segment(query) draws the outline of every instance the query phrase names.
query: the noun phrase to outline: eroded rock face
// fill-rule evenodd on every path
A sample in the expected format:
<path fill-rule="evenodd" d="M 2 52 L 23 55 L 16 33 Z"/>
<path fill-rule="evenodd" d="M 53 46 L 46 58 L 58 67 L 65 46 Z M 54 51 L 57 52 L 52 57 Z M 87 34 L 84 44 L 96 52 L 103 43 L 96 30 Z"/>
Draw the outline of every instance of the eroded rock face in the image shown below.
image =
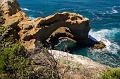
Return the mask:
<path fill-rule="evenodd" d="M 1 7 L 2 10 L 4 15 L 9 16 L 11 16 L 15 14 L 20 11 L 20 8 L 16 0 L 2 0 L 0 1 L 1 5 L 0 3 Z"/>
<path fill-rule="evenodd" d="M 66 52 L 59 51 L 53 50 L 49 50 L 49 51 L 54 57 L 58 62 L 59 66 L 58 64 L 59 73 L 61 74 L 62 78 L 63 79 L 102 79 L 99 74 L 109 68 L 110 67 L 108 67 L 104 65 L 98 64 L 100 63 L 95 62 L 90 59 L 86 57 L 84 57 L 80 55 L 70 54 Z"/>
<path fill-rule="evenodd" d="M 24 19 L 27 18 L 24 12 L 22 12 L 20 8 L 18 2 L 17 4 L 17 0 L 0 0 L 0 13 L 1 11 L 0 15 L 2 15 L 2 20 L 4 20 L 4 25 L 3 26 L 17 26 L 19 23 L 20 22 Z M 14 25 L 14 24 L 15 24 L 16 25 Z"/>
<path fill-rule="evenodd" d="M 86 18 L 85 18 L 78 14 L 66 12 L 62 12 L 64 13 L 58 13 L 54 15 L 46 17 L 45 20 L 47 20 L 43 23 L 41 24 L 48 27 L 48 29 L 51 29 L 51 33 L 49 30 L 50 33 L 47 34 L 48 36 L 46 36 L 46 38 L 51 35 L 55 30 L 61 27 L 65 27 L 69 29 L 69 33 L 73 35 L 74 37 L 73 41 L 74 40 L 81 42 L 86 41 L 88 37 L 88 33 L 90 29 L 89 24 L 89 20 Z M 61 32 L 62 34 L 62 29 Z M 50 25 L 47 25 L 48 24 Z"/>
<path fill-rule="evenodd" d="M 54 38 L 58 39 L 62 37 L 67 37 L 67 38 L 82 44 L 87 44 L 88 38 L 88 33 L 90 29 L 89 24 L 89 20 L 78 14 L 74 13 L 66 12 L 62 12 L 64 13 L 57 13 L 53 15 L 43 18 L 38 18 L 34 20 L 28 21 L 24 21 L 19 24 L 19 25 L 22 30 L 19 32 L 20 36 L 21 37 L 25 37 L 21 39 L 25 43 L 33 39 L 38 40 L 44 43 L 46 42 L 51 43 L 51 41 L 49 41 L 54 39 L 52 38 Z M 28 28 L 30 29 L 26 29 L 26 27 Z"/>

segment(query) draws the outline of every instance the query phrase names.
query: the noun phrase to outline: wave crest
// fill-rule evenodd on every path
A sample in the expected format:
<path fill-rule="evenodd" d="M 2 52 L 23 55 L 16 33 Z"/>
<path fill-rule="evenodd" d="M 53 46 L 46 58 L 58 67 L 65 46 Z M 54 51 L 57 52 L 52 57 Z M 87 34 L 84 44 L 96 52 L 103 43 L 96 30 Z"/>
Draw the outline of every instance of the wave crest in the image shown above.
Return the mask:
<path fill-rule="evenodd" d="M 42 11 L 30 10 L 32 9 L 24 8 L 20 8 L 24 11 L 33 12 L 35 13 L 44 14 Z"/>
<path fill-rule="evenodd" d="M 90 49 L 91 52 L 99 52 L 104 53 L 102 52 L 107 53 L 117 54 L 118 52 L 119 50 L 120 52 L 120 47 L 117 43 L 112 40 L 119 31 L 120 33 L 120 30 L 116 28 L 115 28 L 111 30 L 107 29 L 103 29 L 99 31 L 94 31 L 92 30 L 88 33 L 97 40 L 100 41 L 104 42 L 106 46 L 107 47 L 101 50 L 95 50 L 97 49 L 94 50 Z"/>
<path fill-rule="evenodd" d="M 26 8 L 21 8 L 22 10 L 27 11 L 32 11 L 30 9 Z"/>

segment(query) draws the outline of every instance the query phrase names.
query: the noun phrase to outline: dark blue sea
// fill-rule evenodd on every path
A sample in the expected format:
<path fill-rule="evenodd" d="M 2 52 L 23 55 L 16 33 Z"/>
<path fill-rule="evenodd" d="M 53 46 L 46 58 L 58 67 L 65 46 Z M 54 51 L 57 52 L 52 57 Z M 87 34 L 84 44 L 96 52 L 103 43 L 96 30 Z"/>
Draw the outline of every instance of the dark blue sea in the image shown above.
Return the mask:
<path fill-rule="evenodd" d="M 78 13 L 84 16 L 85 17 L 89 18 L 91 22 L 90 23 L 91 28 L 93 29 L 88 33 L 99 41 L 101 40 L 102 41 L 106 44 L 107 47 L 105 49 L 101 50 L 93 50 L 89 48 L 79 49 L 73 51 L 74 54 L 78 54 L 89 57 L 95 61 L 114 67 L 120 67 L 120 0 L 18 0 L 20 4 L 22 10 L 26 12 L 31 19 L 38 17 L 44 17 L 53 14 L 57 12 L 61 12 L 68 11 Z"/>

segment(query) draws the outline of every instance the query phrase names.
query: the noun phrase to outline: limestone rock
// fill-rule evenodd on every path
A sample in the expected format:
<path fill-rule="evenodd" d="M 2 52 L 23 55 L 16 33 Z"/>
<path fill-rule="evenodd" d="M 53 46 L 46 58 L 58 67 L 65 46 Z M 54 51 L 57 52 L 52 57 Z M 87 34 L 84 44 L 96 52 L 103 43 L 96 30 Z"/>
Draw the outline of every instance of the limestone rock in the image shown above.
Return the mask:
<path fill-rule="evenodd" d="M 88 38 L 88 33 L 90 29 L 89 24 L 89 20 L 85 18 L 78 14 L 66 12 L 62 12 L 64 13 L 58 13 L 54 15 L 46 17 L 47 18 L 42 18 L 42 19 L 39 24 L 39 26 L 45 27 L 43 29 L 43 30 L 38 32 L 39 36 L 38 34 L 39 39 L 44 40 L 45 40 L 57 29 L 61 27 L 66 27 L 70 29 L 72 35 L 73 34 L 75 36 L 75 40 L 83 42 L 83 41 L 84 40 L 87 40 Z M 41 37 L 40 34 L 43 32 L 47 32 L 42 34 L 46 34 L 45 37 Z M 83 39 L 82 41 L 81 39 Z"/>
<path fill-rule="evenodd" d="M 98 43 L 93 45 L 92 48 L 95 49 L 102 49 L 106 47 L 106 46 L 102 41 L 98 41 Z"/>
<path fill-rule="evenodd" d="M 26 33 L 20 38 L 23 40 L 28 41 L 33 37 L 27 33 Z"/>
<path fill-rule="evenodd" d="M 75 39 L 74 38 L 74 35 L 71 34 L 69 28 L 65 27 L 61 27 L 59 28 L 52 33 L 49 39 L 52 39 L 54 36 L 56 38 L 67 37 L 71 39 Z M 74 41 L 75 41 L 76 40 L 74 40 Z"/>
<path fill-rule="evenodd" d="M 27 25 L 27 29 L 30 29 L 26 31 L 28 32 L 26 33 L 30 33 L 30 36 L 31 34 L 33 38 L 31 39 L 35 39 L 44 43 L 49 40 L 52 40 L 52 37 L 56 37 L 56 39 L 58 39 L 62 37 L 66 37 L 71 40 L 76 41 L 83 44 L 87 44 L 88 38 L 88 33 L 90 29 L 89 23 L 89 19 L 85 18 L 82 16 L 78 14 L 74 13 L 66 12 L 62 12 L 64 13 L 57 13 L 44 18 L 38 18 L 33 20 L 23 21 L 19 24 L 19 25 L 21 29 L 20 33 L 19 31 L 20 36 L 26 36 L 24 32 L 25 32 L 26 28 Z M 22 38 L 21 40 L 23 41 L 27 41 L 26 40 Z"/>
<path fill-rule="evenodd" d="M 69 53 L 55 50 L 49 50 L 49 51 L 58 62 L 59 66 L 58 64 L 59 73 L 61 74 L 62 78 L 63 79 L 101 79 L 99 74 L 102 72 L 106 71 L 104 70 L 111 68 L 109 67 L 104 65 L 98 64 L 100 63 L 95 62 L 92 60 L 86 57 L 79 55 L 75 55 L 74 53 L 74 55 Z"/>
<path fill-rule="evenodd" d="M 33 28 L 32 25 L 25 25 L 24 28 L 24 30 L 29 30 Z"/>
<path fill-rule="evenodd" d="M 1 10 L 3 11 L 3 14 L 7 16 L 11 16 L 15 14 L 19 11 L 20 11 L 20 8 L 18 3 L 17 0 L 2 0 L 0 1 L 1 5 L 0 3 Z"/>
<path fill-rule="evenodd" d="M 16 26 L 20 23 L 18 22 L 20 22 L 24 19 L 26 18 L 27 20 L 27 18 L 24 12 L 22 12 L 17 1 L 18 0 L 0 0 L 0 16 L 1 14 L 3 19 L 4 17 L 4 25 L 2 26 L 10 26 L 16 23 L 15 27 Z"/>

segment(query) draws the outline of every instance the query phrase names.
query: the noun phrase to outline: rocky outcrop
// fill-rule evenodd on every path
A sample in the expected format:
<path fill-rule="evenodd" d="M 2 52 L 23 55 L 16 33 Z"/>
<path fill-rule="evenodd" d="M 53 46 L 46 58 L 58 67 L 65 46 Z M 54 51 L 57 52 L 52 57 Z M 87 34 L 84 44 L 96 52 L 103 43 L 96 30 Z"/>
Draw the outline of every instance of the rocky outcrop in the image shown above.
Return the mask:
<path fill-rule="evenodd" d="M 102 49 L 106 47 L 106 45 L 101 41 L 99 41 L 92 46 L 90 47 L 93 49 Z"/>
<path fill-rule="evenodd" d="M 41 41 L 45 40 L 52 35 L 53 37 L 52 32 L 53 34 L 55 30 L 56 32 L 56 29 L 59 29 L 61 27 L 65 27 L 69 29 L 69 33 L 73 35 L 74 37 L 74 39 L 72 39 L 80 42 L 83 42 L 84 40 L 84 43 L 87 42 L 88 37 L 88 33 L 90 29 L 89 24 L 89 20 L 85 18 L 84 19 L 81 15 L 73 13 L 65 12 L 61 13 L 58 13 L 54 15 L 46 17 L 47 18 L 43 18 L 42 22 L 39 23 L 39 26 L 43 26 L 44 27 L 45 25 L 45 32 L 48 33 L 44 36 L 47 36 L 43 38 L 42 36 L 38 36 L 40 40 L 41 39 L 42 39 Z M 39 31 L 38 34 L 42 32 L 40 31 Z"/>
<path fill-rule="evenodd" d="M 58 66 L 59 72 L 62 78 L 63 79 L 103 79 L 100 77 L 100 73 L 104 72 L 105 70 L 109 68 L 110 67 L 108 67 L 104 65 L 98 64 L 100 63 L 95 62 L 88 58 L 80 55 L 76 55 L 70 54 L 66 52 L 59 51 L 53 50 L 49 50 L 49 52 L 53 55 L 56 60 L 57 62 L 58 60 Z"/>
<path fill-rule="evenodd" d="M 25 42 L 25 44 L 29 41 L 33 39 L 40 41 L 44 43 L 46 42 L 51 43 L 52 43 L 51 40 L 58 39 L 64 37 L 68 39 L 70 39 L 77 42 L 81 44 L 87 44 L 88 40 L 88 33 L 90 29 L 89 24 L 89 20 L 80 15 L 75 13 L 64 12 L 62 13 L 57 13 L 53 15 L 43 18 L 38 18 L 34 20 L 31 21 L 21 22 L 19 25 L 21 29 L 21 31 L 19 32 L 21 39 L 21 40 Z"/>
<path fill-rule="evenodd" d="M 27 18 L 24 12 L 22 12 L 19 6 L 19 5 L 16 0 L 1 0 L 0 3 L 0 13 L 2 16 L 2 20 L 4 20 L 4 22 L 3 26 L 18 26 L 19 22 L 20 22 L 24 19 Z"/>
<path fill-rule="evenodd" d="M 2 0 L 0 1 L 1 5 L 0 3 L 1 7 L 1 9 L 3 12 L 4 16 L 8 17 L 13 15 L 20 11 L 20 8 L 16 0 Z"/>

